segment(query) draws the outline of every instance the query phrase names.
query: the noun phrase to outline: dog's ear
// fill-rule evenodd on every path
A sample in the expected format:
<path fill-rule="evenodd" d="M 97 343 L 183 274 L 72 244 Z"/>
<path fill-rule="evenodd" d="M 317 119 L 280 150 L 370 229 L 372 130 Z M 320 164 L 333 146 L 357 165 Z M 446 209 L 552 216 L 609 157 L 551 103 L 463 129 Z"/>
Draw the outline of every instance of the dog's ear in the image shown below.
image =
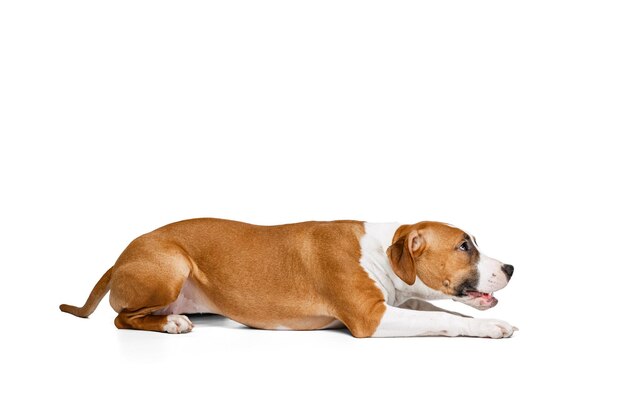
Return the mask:
<path fill-rule="evenodd" d="M 422 253 L 424 246 L 424 242 L 417 230 L 412 230 L 397 237 L 393 244 L 387 250 L 387 255 L 394 272 L 400 278 L 409 285 L 415 284 L 417 274 L 415 260 Z"/>

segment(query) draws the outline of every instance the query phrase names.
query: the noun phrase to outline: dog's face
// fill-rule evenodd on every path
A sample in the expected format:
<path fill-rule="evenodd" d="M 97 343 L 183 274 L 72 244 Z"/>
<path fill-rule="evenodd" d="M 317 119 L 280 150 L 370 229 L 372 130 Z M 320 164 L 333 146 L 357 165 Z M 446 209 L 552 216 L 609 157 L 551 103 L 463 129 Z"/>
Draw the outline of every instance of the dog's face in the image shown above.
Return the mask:
<path fill-rule="evenodd" d="M 412 225 L 402 225 L 395 233 L 392 245 L 388 248 L 387 253 L 393 270 L 406 284 L 407 291 L 413 291 L 416 295 L 432 299 L 447 298 L 462 302 L 468 305 L 481 310 L 489 309 L 497 304 L 497 300 L 492 293 L 505 287 L 513 274 L 513 266 L 502 263 L 479 252 L 474 238 L 460 229 L 439 222 L 422 222 Z"/>

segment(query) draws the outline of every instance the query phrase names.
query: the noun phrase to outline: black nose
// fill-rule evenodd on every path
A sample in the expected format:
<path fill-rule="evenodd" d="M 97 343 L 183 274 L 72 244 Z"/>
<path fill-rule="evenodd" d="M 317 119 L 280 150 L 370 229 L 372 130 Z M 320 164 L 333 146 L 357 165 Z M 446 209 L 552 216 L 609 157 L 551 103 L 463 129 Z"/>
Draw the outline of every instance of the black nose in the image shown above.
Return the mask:
<path fill-rule="evenodd" d="M 514 269 L 513 265 L 505 264 L 502 267 L 503 272 L 506 274 L 507 278 L 507 280 L 510 280 L 512 275 L 513 275 Z"/>

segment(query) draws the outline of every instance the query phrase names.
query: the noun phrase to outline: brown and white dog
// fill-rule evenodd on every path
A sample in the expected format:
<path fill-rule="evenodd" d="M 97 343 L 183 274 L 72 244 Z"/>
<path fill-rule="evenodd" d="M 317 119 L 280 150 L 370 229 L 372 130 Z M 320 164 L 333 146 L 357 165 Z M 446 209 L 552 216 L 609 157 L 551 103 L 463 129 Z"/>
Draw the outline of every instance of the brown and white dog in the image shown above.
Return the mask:
<path fill-rule="evenodd" d="M 356 337 L 445 336 L 510 337 L 516 328 L 503 321 L 492 319 L 474 319 L 439 309 L 425 300 L 452 299 L 482 310 L 495 306 L 497 302 L 492 293 L 505 287 L 513 274 L 513 267 L 479 253 L 474 237 L 450 225 L 434 222 L 421 222 L 413 225 L 377 224 L 354 221 L 308 222 L 275 226 L 260 226 L 227 220 L 206 218 L 182 221 L 168 225 L 135 239 L 98 282 L 83 307 L 61 305 L 60 310 L 82 317 L 88 317 L 110 289 L 110 305 L 118 314 L 114 322 L 117 327 L 173 333 L 190 332 L 194 325 L 184 314 L 207 313 L 219 314 L 251 327 L 265 329 L 310 330 L 345 327 Z"/>

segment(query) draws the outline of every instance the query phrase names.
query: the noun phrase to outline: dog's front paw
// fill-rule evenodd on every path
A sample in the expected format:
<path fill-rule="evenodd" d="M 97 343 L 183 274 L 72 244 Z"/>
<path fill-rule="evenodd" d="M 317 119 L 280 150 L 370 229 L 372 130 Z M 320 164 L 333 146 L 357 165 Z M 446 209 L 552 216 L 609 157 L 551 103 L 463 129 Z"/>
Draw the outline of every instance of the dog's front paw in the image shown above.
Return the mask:
<path fill-rule="evenodd" d="M 193 327 L 192 322 L 184 315 L 180 315 L 172 314 L 167 316 L 167 322 L 164 326 L 162 330 L 168 333 L 175 334 L 186 333 L 191 331 Z"/>
<path fill-rule="evenodd" d="M 495 319 L 471 319 L 469 334 L 471 336 L 487 338 L 507 338 L 511 336 L 517 328 L 504 321 Z"/>

